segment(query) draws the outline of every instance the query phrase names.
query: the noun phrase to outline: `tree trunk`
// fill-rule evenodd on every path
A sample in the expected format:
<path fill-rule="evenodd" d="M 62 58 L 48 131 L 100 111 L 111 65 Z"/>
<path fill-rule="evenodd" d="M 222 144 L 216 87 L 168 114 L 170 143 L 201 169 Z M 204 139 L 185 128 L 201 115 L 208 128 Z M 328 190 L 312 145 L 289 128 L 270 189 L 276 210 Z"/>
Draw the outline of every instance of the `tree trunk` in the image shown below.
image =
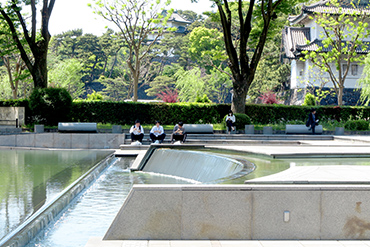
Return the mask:
<path fill-rule="evenodd" d="M 47 56 L 48 49 L 48 45 L 49 41 L 41 41 L 36 44 L 37 48 L 37 53 L 33 55 L 35 55 L 35 62 L 31 71 L 31 74 L 33 78 L 35 88 L 46 88 L 48 83 Z"/>
<path fill-rule="evenodd" d="M 343 96 L 344 88 L 345 87 L 342 86 L 338 87 L 338 91 L 337 96 L 338 106 L 342 106 L 343 104 Z"/>
<path fill-rule="evenodd" d="M 136 73 L 134 74 L 133 75 L 133 92 L 134 90 L 132 100 L 135 102 L 139 101 L 138 100 L 138 87 L 139 77 Z"/>

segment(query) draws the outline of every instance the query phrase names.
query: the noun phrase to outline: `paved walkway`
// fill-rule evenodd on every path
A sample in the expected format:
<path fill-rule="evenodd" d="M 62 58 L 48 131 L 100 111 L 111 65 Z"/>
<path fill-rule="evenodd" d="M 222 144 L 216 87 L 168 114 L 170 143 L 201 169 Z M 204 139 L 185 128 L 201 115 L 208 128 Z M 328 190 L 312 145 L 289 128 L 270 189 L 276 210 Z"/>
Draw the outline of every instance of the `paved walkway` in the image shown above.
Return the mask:
<path fill-rule="evenodd" d="M 243 152 L 267 155 L 277 158 L 297 157 L 304 158 L 327 157 L 370 157 L 370 136 L 341 136 L 332 141 L 306 141 L 302 140 L 299 145 L 273 145 L 269 146 L 266 142 L 260 145 L 249 145 L 239 146 L 233 145 L 221 146 L 208 146 L 208 147 L 234 150 Z M 327 241 L 323 240 L 283 241 L 261 240 L 239 241 L 213 240 L 196 241 L 182 240 L 168 240 L 132 241 L 128 240 L 124 241 L 102 241 L 102 237 L 92 237 L 85 247 L 239 247 L 243 246 L 248 247 L 327 247 L 370 247 L 370 241 L 352 240 L 354 241 Z M 293 167 L 280 173 L 248 181 L 257 183 L 270 182 L 300 182 L 304 181 L 311 182 L 357 182 L 370 183 L 370 166 L 334 166 L 324 167 L 317 166 L 299 167 Z"/>
<path fill-rule="evenodd" d="M 165 240 L 152 240 L 148 241 L 144 240 L 140 241 L 132 241 L 128 240 L 124 241 L 101 241 L 101 238 L 91 238 L 85 247 L 370 247 L 370 241 L 266 241 L 252 241 L 254 240 L 246 241 L 229 241 L 225 240 L 221 241 L 215 240 L 192 241 L 186 240 L 171 240 L 173 241 Z"/>

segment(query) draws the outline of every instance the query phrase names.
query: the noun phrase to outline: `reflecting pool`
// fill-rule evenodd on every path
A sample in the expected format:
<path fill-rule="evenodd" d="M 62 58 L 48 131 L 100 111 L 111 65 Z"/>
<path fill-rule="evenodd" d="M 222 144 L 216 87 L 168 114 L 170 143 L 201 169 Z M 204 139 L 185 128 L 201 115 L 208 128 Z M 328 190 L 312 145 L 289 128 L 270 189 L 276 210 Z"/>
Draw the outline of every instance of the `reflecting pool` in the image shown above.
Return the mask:
<path fill-rule="evenodd" d="M 89 238 L 93 236 L 98 236 L 103 237 L 127 196 L 133 184 L 179 184 L 200 183 L 196 181 L 162 174 L 139 172 L 130 172 L 129 168 L 135 158 L 116 158 L 114 161 L 92 185 L 70 203 L 69 207 L 64 210 L 59 217 L 26 246 L 55 247 L 85 246 Z M 266 156 L 246 154 L 238 152 L 214 150 L 204 150 L 206 153 L 247 160 L 255 165 L 254 171 L 238 178 L 222 180 L 222 184 L 242 184 L 247 180 L 274 174 L 287 169 L 292 166 L 300 166 L 317 165 L 321 166 L 332 165 L 353 165 L 355 166 L 370 165 L 370 158 L 352 159 L 354 158 L 328 159 L 274 159 Z M 66 172 L 68 180 L 73 180 L 71 173 Z M 58 187 L 59 183 L 54 183 L 56 184 L 49 189 Z M 52 174 L 64 173 L 60 171 Z M 26 190 L 32 194 L 33 190 Z"/>
<path fill-rule="evenodd" d="M 74 151 L 30 150 L 18 150 L 0 149 L 0 239 L 16 228 L 46 203 L 50 201 L 68 186 L 97 163 L 106 157 L 111 152 L 107 151 Z"/>

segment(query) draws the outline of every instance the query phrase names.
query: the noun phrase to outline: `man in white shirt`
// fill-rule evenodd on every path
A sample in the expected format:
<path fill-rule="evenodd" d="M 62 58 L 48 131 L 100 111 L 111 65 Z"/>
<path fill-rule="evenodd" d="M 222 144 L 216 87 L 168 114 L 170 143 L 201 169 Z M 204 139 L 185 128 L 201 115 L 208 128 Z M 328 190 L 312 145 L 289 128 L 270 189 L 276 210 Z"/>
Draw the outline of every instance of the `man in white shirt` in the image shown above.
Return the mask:
<path fill-rule="evenodd" d="M 144 136 L 144 130 L 140 123 L 140 120 L 136 120 L 134 125 L 130 128 L 131 138 L 131 142 L 138 141 L 141 143 Z"/>
<path fill-rule="evenodd" d="M 157 142 L 162 143 L 166 135 L 163 128 L 160 124 L 162 124 L 158 121 L 156 121 L 155 124 L 155 126 L 153 126 L 150 132 L 150 137 L 153 143 Z"/>

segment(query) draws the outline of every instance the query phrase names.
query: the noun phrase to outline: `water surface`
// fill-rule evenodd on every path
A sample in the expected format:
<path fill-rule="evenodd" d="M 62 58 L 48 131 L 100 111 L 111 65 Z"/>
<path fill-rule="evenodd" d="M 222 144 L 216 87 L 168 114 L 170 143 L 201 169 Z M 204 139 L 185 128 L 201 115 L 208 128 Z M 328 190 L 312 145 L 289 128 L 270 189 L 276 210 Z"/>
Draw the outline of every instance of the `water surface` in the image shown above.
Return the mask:
<path fill-rule="evenodd" d="M 16 228 L 46 203 L 47 203 L 57 196 L 62 191 L 97 163 L 106 157 L 111 152 L 105 151 L 69 151 L 33 150 L 16 150 L 0 149 L 0 239 Z"/>

